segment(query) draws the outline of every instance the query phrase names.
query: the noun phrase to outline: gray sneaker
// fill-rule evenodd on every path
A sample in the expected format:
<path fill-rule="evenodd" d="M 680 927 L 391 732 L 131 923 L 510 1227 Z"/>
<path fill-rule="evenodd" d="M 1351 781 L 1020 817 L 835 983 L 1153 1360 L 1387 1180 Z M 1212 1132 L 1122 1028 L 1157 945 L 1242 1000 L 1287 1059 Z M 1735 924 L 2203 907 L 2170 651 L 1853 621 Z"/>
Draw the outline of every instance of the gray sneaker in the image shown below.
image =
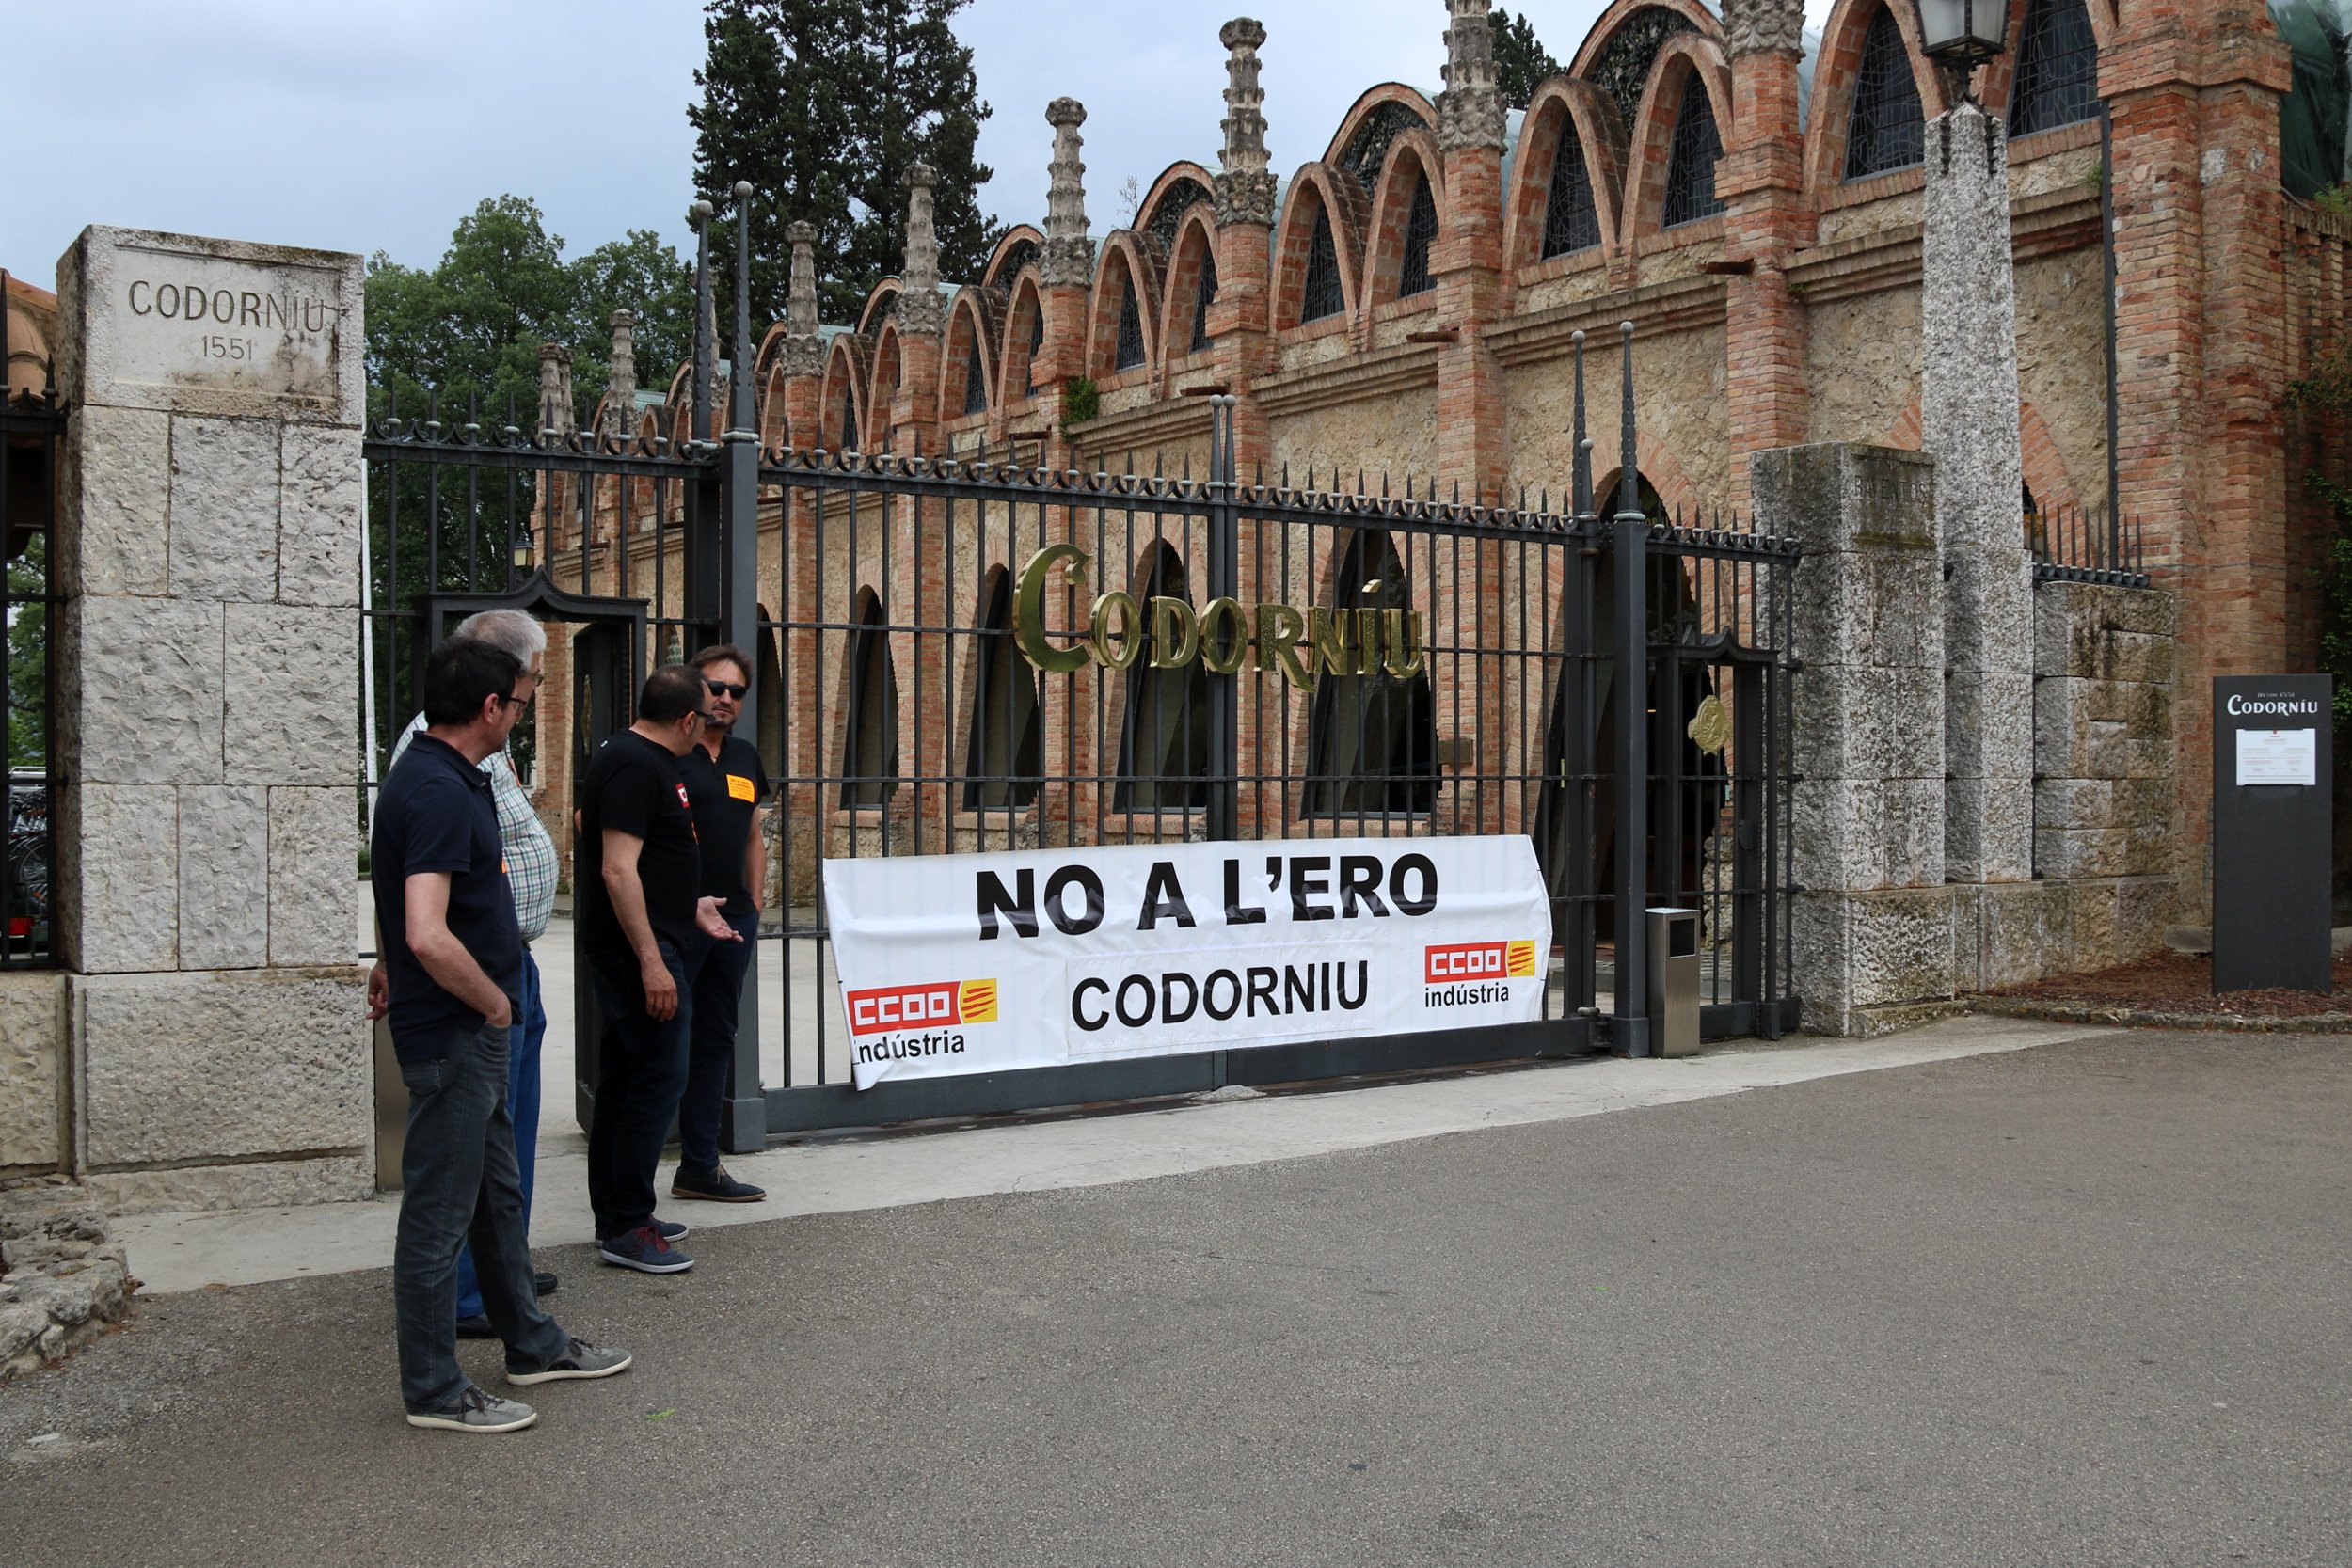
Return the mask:
<path fill-rule="evenodd" d="M 576 1337 L 568 1338 L 566 1353 L 536 1371 L 519 1371 L 510 1369 L 505 1375 L 507 1383 L 514 1386 L 528 1386 L 559 1380 L 604 1378 L 627 1370 L 632 1363 L 632 1354 L 623 1350 L 596 1346 Z"/>
<path fill-rule="evenodd" d="M 407 1413 L 405 1419 L 412 1427 L 490 1433 L 513 1432 L 531 1426 L 538 1419 L 537 1412 L 530 1405 L 494 1396 L 478 1386 L 469 1386 L 453 1404 L 437 1410 Z"/>

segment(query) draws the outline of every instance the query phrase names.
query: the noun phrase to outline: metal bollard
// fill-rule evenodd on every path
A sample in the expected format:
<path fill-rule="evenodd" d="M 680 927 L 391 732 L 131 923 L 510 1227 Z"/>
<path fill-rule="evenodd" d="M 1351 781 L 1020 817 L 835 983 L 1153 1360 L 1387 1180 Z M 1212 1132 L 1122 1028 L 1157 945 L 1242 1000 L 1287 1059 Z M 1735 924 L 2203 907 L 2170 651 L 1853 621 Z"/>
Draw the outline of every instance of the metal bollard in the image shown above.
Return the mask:
<path fill-rule="evenodd" d="M 1699 911 L 1671 908 L 1647 910 L 1647 995 L 1652 1053 L 1665 1058 L 1695 1055 L 1700 1042 L 1700 994 Z"/>

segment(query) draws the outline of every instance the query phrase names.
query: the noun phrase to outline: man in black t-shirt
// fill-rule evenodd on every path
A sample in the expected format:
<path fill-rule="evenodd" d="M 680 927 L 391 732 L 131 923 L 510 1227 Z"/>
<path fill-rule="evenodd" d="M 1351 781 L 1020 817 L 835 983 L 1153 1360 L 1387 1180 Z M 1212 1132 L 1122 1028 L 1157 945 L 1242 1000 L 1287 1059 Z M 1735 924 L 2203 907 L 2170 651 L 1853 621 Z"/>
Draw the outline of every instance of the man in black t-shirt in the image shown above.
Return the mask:
<path fill-rule="evenodd" d="M 411 1426 L 484 1433 L 513 1432 L 536 1420 L 531 1406 L 491 1396 L 472 1383 L 455 1358 L 455 1305 L 459 1248 L 469 1244 L 486 1315 L 505 1346 L 507 1382 L 523 1386 L 560 1379 L 606 1377 L 628 1368 L 630 1356 L 567 1336 L 537 1305 L 514 1131 L 506 1106 L 510 1023 L 522 993 L 522 948 L 489 781 L 477 765 L 503 747 L 525 703 L 523 664 L 508 651 L 473 639 L 453 639 L 432 651 L 424 673 L 425 729 L 389 769 L 374 807 L 371 861 L 381 958 L 369 978 L 369 1017 L 387 1019 L 410 1101 L 403 1160 L 404 1187 L 393 1268 L 402 1393 Z"/>
<path fill-rule="evenodd" d="M 766 853 L 758 817 L 769 786 L 756 747 L 732 733 L 749 691 L 749 659 L 739 649 L 724 644 L 705 648 L 689 662 L 707 687 L 711 718 L 680 762 L 702 852 L 701 893 L 716 899 L 740 942 L 710 944 L 689 970 L 691 1013 L 687 1083 L 679 1112 L 681 1156 L 672 1189 L 673 1197 L 745 1203 L 765 1199 L 765 1190 L 732 1178 L 719 1162 L 719 1136 L 733 1061 L 744 970 L 756 962 L 760 895 L 765 883 Z"/>
<path fill-rule="evenodd" d="M 671 1243 L 685 1228 L 655 1221 L 654 1177 L 685 1084 L 689 1025 L 688 974 L 707 942 L 739 939 L 701 891 L 701 858 L 688 796 L 676 765 L 710 715 L 701 676 L 680 666 L 666 666 L 650 675 L 639 696 L 636 723 L 598 748 L 578 787 L 577 942 L 606 1024 L 588 1151 L 588 1180 L 600 1256 L 606 1262 L 657 1275 L 685 1271 L 694 1259 Z"/>

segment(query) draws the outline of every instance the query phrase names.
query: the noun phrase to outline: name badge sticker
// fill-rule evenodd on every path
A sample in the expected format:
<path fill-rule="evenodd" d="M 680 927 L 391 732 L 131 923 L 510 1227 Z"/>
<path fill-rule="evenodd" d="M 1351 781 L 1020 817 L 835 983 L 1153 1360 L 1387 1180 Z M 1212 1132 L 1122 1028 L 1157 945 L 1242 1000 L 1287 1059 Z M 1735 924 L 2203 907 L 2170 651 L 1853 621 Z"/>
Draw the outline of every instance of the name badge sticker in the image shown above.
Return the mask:
<path fill-rule="evenodd" d="M 756 802 L 756 793 L 753 781 L 746 776 L 728 774 L 726 780 L 729 796 L 734 800 L 748 802 Z"/>

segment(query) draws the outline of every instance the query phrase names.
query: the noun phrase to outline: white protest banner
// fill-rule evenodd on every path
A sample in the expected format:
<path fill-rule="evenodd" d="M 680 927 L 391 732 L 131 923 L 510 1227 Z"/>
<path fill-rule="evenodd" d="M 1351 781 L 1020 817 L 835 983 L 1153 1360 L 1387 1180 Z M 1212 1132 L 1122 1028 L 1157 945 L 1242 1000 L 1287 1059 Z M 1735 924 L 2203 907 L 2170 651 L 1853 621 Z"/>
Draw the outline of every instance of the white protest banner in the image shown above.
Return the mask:
<path fill-rule="evenodd" d="M 1243 1047 L 1533 1021 L 1539 1016 L 1551 940 L 1549 899 L 1531 842 L 1523 835 L 1095 847 L 993 854 L 828 860 L 823 879 L 856 1085 Z"/>

